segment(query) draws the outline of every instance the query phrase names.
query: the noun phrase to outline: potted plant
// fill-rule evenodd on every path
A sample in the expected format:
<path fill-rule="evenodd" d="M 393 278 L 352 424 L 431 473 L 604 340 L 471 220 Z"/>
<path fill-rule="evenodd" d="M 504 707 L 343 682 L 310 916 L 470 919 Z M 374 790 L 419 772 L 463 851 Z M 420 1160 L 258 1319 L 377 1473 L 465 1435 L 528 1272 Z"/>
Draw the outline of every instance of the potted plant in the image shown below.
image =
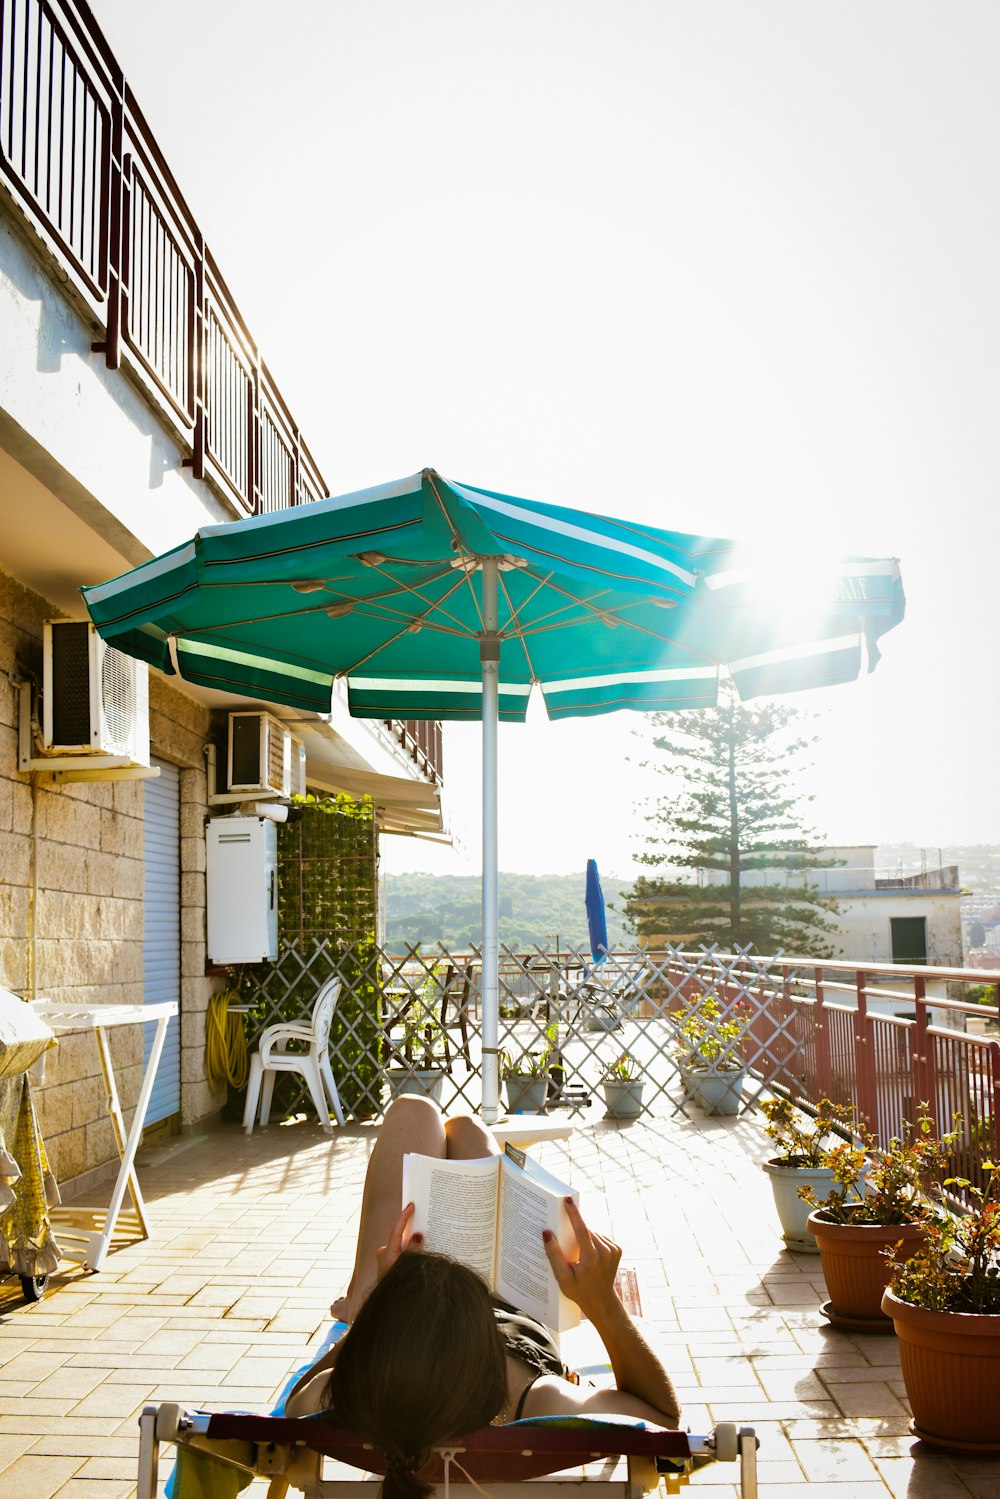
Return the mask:
<path fill-rule="evenodd" d="M 392 1099 L 406 1093 L 430 1097 L 440 1103 L 445 1070 L 444 1059 L 444 1036 L 436 1007 L 440 965 L 435 965 L 399 1016 L 403 1032 L 401 1048 L 393 1050 L 394 1065 L 387 1070 L 386 1075 Z"/>
<path fill-rule="evenodd" d="M 515 1058 L 508 1052 L 501 1053 L 501 1073 L 506 1092 L 509 1113 L 544 1113 L 549 1086 L 549 1067 L 552 1051 L 549 1045 L 542 1052 L 534 1053 L 525 1051 Z"/>
<path fill-rule="evenodd" d="M 834 1186 L 834 1170 L 827 1160 L 827 1151 L 835 1131 L 853 1128 L 853 1113 L 849 1107 L 832 1103 L 828 1098 L 821 1099 L 813 1119 L 798 1109 L 786 1097 L 775 1097 L 760 1104 L 766 1119 L 765 1131 L 776 1153 L 762 1164 L 770 1182 L 784 1241 L 788 1248 L 805 1252 L 818 1253 L 816 1238 L 806 1229 L 811 1206 L 800 1193 L 800 1187 L 809 1186 L 817 1196 L 825 1196 Z"/>
<path fill-rule="evenodd" d="M 605 1117 L 622 1119 L 638 1117 L 642 1111 L 642 1097 L 644 1081 L 636 1058 L 626 1050 L 604 1066 L 599 1077 L 605 1099 L 606 1113 Z"/>
<path fill-rule="evenodd" d="M 954 1132 L 938 1139 L 925 1107 L 914 1124 L 905 1124 L 901 1136 L 891 1139 L 887 1148 L 879 1150 L 868 1130 L 858 1129 L 858 1141 L 842 1141 L 826 1151 L 826 1158 L 834 1172 L 835 1187 L 822 1199 L 808 1186 L 801 1193 L 813 1209 L 807 1220 L 807 1230 L 815 1236 L 830 1299 L 820 1308 L 834 1325 L 852 1330 L 891 1332 L 892 1324 L 880 1307 L 890 1271 L 885 1251 L 892 1247 L 898 1260 L 906 1259 L 920 1247 L 933 1208 L 928 1195 L 945 1174 L 956 1137 Z"/>
<path fill-rule="evenodd" d="M 674 1042 L 674 1049 L 685 1092 L 707 1113 L 714 1115 L 734 1115 L 738 1112 L 744 1079 L 748 1070 L 739 1055 L 738 1048 L 749 1024 L 749 1007 L 741 1001 L 726 1012 L 715 994 L 699 994 L 694 996 L 689 1009 L 677 1026 Z"/>
<path fill-rule="evenodd" d="M 913 1416 L 911 1431 L 930 1445 L 971 1454 L 1000 1454 L 1000 1423 L 997 1412 L 997 1392 L 1000 1387 L 1000 1164 L 983 1162 L 984 1187 L 975 1187 L 965 1178 L 946 1178 L 943 1185 L 967 1189 L 971 1209 L 960 1216 L 940 1210 L 925 1222 L 923 1242 L 914 1254 L 904 1259 L 892 1254 L 890 1278 L 881 1306 L 892 1320 L 899 1342 L 903 1379 Z"/>

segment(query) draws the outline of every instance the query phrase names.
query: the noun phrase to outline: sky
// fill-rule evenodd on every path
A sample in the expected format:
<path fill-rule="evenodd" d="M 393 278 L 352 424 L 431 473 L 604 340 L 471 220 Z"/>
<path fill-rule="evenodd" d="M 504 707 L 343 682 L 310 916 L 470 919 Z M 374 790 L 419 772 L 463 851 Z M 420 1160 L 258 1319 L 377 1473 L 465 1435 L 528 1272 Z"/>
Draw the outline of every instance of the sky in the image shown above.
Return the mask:
<path fill-rule="evenodd" d="M 690 531 L 900 559 L 909 608 L 871 677 L 797 700 L 817 717 L 808 816 L 835 844 L 999 842 L 997 606 L 1000 355 L 1000 8 L 989 0 L 879 0 L 402 0 L 91 0 L 92 7 L 332 494 L 434 467 L 458 481 Z M 500 868 L 524 873 L 581 870 L 590 856 L 609 874 L 633 874 L 645 824 L 637 806 L 659 783 L 640 767 L 649 723 L 632 712 L 550 725 L 536 705 L 527 724 L 500 729 Z M 446 781 L 455 850 L 386 838 L 382 867 L 464 873 L 478 868 L 480 733 L 474 726 L 445 726 Z"/>

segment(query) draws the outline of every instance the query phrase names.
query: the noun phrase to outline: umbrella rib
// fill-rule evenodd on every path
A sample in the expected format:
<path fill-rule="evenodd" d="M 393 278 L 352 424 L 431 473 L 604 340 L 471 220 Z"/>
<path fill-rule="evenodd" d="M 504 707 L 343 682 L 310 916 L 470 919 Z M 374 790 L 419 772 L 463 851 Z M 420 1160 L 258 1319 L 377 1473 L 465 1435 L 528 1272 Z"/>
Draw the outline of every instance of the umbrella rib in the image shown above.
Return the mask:
<path fill-rule="evenodd" d="M 595 594 L 589 599 L 581 599 L 553 580 L 553 575 L 549 574 L 545 579 L 537 579 L 538 586 L 525 602 L 530 602 L 543 586 L 565 598 L 564 610 L 574 606 L 583 613 L 598 617 L 602 615 L 632 630 L 672 644 L 681 644 L 671 635 L 663 634 L 646 625 L 639 624 L 627 618 L 623 610 L 637 607 L 650 602 L 646 599 L 637 599 L 632 603 L 607 611 L 601 611 L 597 604 L 600 594 Z M 554 617 L 561 611 L 555 610 L 528 625 L 518 619 L 518 613 L 523 611 L 526 604 L 522 604 L 517 612 L 511 605 L 511 615 L 516 624 L 513 632 L 521 638 L 525 632 L 534 633 L 571 627 L 579 623 L 579 616 L 560 620 Z"/>
<path fill-rule="evenodd" d="M 451 633 L 468 635 L 468 631 L 457 616 L 442 608 L 448 599 L 461 588 L 464 571 L 461 577 L 457 576 L 439 600 L 426 600 L 418 587 L 403 583 L 399 580 L 392 578 L 392 574 L 384 572 L 383 567 L 377 564 L 370 564 L 376 570 L 398 585 L 397 591 L 414 595 L 430 610 L 439 610 L 452 621 L 454 628 Z M 453 571 L 450 565 L 443 569 L 425 582 L 436 582 L 440 578 L 449 576 Z M 430 623 L 429 628 L 447 628 Z M 348 593 L 341 596 L 346 600 L 353 598 Z M 420 617 L 422 622 L 426 622 L 426 615 Z"/>
<path fill-rule="evenodd" d="M 460 535 L 442 499 L 436 483 L 437 475 L 431 470 L 426 470 L 426 478 L 437 505 L 444 519 L 452 538 L 452 544 L 458 558 L 472 558 L 476 555 L 469 552 L 463 543 Z M 481 602 L 477 597 L 472 582 L 471 573 L 463 568 L 462 572 L 468 586 L 470 596 L 480 623 L 480 630 L 485 631 Z"/>

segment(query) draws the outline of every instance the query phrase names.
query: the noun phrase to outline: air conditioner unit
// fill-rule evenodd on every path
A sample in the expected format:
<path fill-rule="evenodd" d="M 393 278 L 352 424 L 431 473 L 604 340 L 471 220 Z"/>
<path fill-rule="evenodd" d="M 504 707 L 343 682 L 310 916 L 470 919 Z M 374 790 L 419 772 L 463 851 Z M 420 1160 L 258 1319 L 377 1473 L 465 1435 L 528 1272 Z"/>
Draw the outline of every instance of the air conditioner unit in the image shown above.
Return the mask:
<path fill-rule="evenodd" d="M 305 793 L 305 751 L 303 745 L 280 720 L 267 713 L 238 712 L 229 715 L 227 786 L 230 792 L 253 794 L 269 794 L 287 797 Z"/>
<path fill-rule="evenodd" d="M 43 622 L 43 691 L 42 742 L 45 753 L 55 755 L 93 755 L 123 757 L 136 766 L 150 766 L 147 665 L 107 645 L 88 621 L 54 620 Z"/>

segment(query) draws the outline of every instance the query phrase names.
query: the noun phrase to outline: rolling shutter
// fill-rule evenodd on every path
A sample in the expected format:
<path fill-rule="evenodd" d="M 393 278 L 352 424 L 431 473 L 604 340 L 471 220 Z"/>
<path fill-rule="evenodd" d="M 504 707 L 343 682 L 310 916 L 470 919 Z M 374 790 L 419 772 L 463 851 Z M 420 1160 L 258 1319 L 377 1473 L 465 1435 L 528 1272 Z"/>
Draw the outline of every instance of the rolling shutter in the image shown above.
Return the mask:
<path fill-rule="evenodd" d="M 180 1000 L 180 882 L 179 771 L 175 766 L 153 761 L 160 769 L 159 777 L 144 782 L 144 1003 Z M 170 1020 L 146 1120 L 146 1127 L 180 1112 L 180 1029 L 178 1016 Z M 156 1026 L 145 1026 L 144 1060 L 148 1058 Z"/>

